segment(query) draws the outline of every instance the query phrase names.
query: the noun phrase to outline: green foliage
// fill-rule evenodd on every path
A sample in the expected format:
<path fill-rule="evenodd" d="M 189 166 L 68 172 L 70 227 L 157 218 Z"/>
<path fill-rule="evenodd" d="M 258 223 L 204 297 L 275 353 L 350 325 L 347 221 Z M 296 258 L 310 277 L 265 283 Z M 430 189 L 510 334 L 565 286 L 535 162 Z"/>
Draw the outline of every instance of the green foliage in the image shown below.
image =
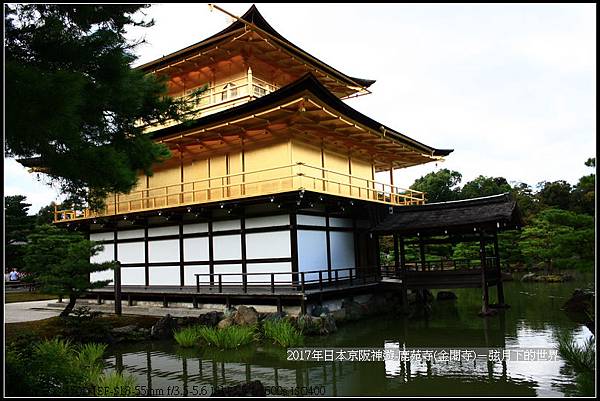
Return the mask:
<path fill-rule="evenodd" d="M 7 196 L 4 198 L 5 204 L 5 266 L 11 269 L 16 267 L 19 272 L 23 269 L 23 261 L 24 245 L 27 241 L 27 237 L 33 229 L 35 223 L 35 219 L 27 214 L 31 204 L 25 203 L 26 196 L 16 195 L 14 196 Z"/>
<path fill-rule="evenodd" d="M 297 329 L 286 319 L 271 319 L 263 321 L 263 331 L 265 338 L 269 339 L 284 347 L 294 347 L 302 345 L 304 340 L 301 332 Z"/>
<path fill-rule="evenodd" d="M 594 337 L 589 337 L 581 347 L 574 341 L 570 332 L 566 332 L 558 335 L 558 350 L 561 356 L 566 362 L 575 372 L 577 376 L 576 380 L 578 396 L 594 396 L 595 361 L 595 341 Z"/>
<path fill-rule="evenodd" d="M 594 256 L 594 221 L 592 217 L 564 210 L 552 208 L 541 211 L 533 220 L 531 225 L 524 228 L 519 246 L 523 254 L 533 262 L 544 262 L 548 268 L 553 269 L 555 262 L 564 263 L 574 260 L 588 262 L 589 266 L 593 266 Z"/>
<path fill-rule="evenodd" d="M 205 326 L 198 329 L 198 333 L 200 337 L 207 345 L 221 349 L 233 349 L 250 343 L 256 339 L 257 335 L 256 330 L 257 330 L 256 326 L 239 326 L 233 325 L 223 329 L 219 329 Z"/>
<path fill-rule="evenodd" d="M 458 186 L 463 176 L 458 172 L 445 169 L 438 170 L 440 171 L 430 173 L 417 179 L 410 187 L 410 189 L 421 191 L 426 193 L 426 197 L 429 203 L 448 201 L 459 199 L 460 193 Z"/>
<path fill-rule="evenodd" d="M 563 180 L 551 182 L 542 182 L 538 184 L 539 192 L 537 193 L 537 197 L 542 205 L 546 207 L 554 207 L 566 210 L 570 210 L 571 204 L 571 191 L 572 189 L 570 184 Z"/>
<path fill-rule="evenodd" d="M 481 175 L 465 184 L 460 191 L 460 196 L 464 199 L 495 195 L 512 191 L 511 190 L 511 186 L 504 177 L 486 177 Z"/>
<path fill-rule="evenodd" d="M 97 392 L 97 395 L 107 397 L 119 397 L 134 396 L 136 393 L 136 379 L 131 375 L 124 375 L 121 373 L 112 371 L 111 373 L 100 376 L 97 382 L 97 388 L 102 390 Z"/>
<path fill-rule="evenodd" d="M 187 327 L 178 331 L 174 332 L 174 339 L 180 346 L 185 347 L 191 347 L 197 344 L 200 338 L 199 330 L 201 326 L 190 326 L 192 327 Z"/>
<path fill-rule="evenodd" d="M 99 318 L 101 314 L 100 312 L 91 312 L 89 307 L 85 306 L 82 307 L 74 308 L 71 315 L 63 318 L 64 320 L 64 329 L 63 334 L 74 341 L 82 343 L 93 341 L 96 342 L 104 342 L 109 337 L 110 331 L 110 322 Z"/>
<path fill-rule="evenodd" d="M 187 99 L 175 100 L 167 96 L 166 80 L 130 67 L 137 57 L 133 51 L 139 43 L 129 43 L 124 35 L 129 26 L 148 27 L 153 25 L 153 21 L 136 20 L 133 15 L 149 5 L 35 4 L 5 5 L 5 66 L 6 110 L 5 133 L 7 154 L 12 157 L 35 158 L 37 163 L 64 192 L 87 201 L 92 208 L 100 208 L 106 195 L 113 192 L 128 192 L 135 186 L 139 170 L 151 175 L 152 165 L 171 157 L 167 146 L 153 142 L 150 136 L 143 132 L 144 125 L 162 123 L 169 119 L 181 120 L 194 107 Z"/>
<path fill-rule="evenodd" d="M 110 282 L 107 280 L 90 283 L 89 278 L 90 273 L 113 268 L 115 262 L 91 263 L 90 258 L 98 253 L 104 247 L 84 238 L 80 233 L 67 231 L 53 226 L 45 225 L 37 227 L 28 238 L 29 242 L 26 247 L 24 260 L 26 265 L 24 270 L 32 275 L 41 285 L 41 290 L 50 294 L 65 295 L 69 296 L 70 301 L 62 316 L 68 315 L 72 309 L 77 298 L 88 289 L 105 287 Z"/>
<path fill-rule="evenodd" d="M 81 396 L 90 394 L 91 387 L 96 384 L 102 372 L 102 356 L 106 346 L 90 344 L 80 347 L 75 346 L 69 342 L 58 338 L 48 340 L 40 341 L 21 348 L 12 343 L 7 344 L 7 358 L 6 362 L 7 380 L 7 394 L 19 396 Z"/>

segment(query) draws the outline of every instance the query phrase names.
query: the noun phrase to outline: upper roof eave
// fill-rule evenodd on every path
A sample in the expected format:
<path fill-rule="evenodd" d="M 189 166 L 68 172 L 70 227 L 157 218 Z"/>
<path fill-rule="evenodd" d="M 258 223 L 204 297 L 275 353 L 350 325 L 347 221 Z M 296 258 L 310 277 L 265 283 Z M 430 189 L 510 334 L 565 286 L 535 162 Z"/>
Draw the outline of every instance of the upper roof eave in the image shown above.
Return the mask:
<path fill-rule="evenodd" d="M 248 11 L 240 18 L 255 25 L 264 31 L 274 36 L 287 45 L 287 50 L 291 51 L 307 61 L 313 63 L 310 58 L 316 60 L 318 64 L 332 74 L 341 79 L 350 85 L 357 83 L 364 88 L 369 87 L 377 81 L 375 80 L 352 77 L 341 72 L 316 58 L 292 43 L 276 31 L 264 18 L 255 5 L 252 5 Z M 221 31 L 203 40 L 185 48 L 139 66 L 135 68 L 144 71 L 149 72 L 179 58 L 183 58 L 188 54 L 210 46 L 210 45 L 234 34 L 245 28 L 245 23 L 237 20 Z"/>
<path fill-rule="evenodd" d="M 250 102 L 203 117 L 189 123 L 185 129 L 198 128 L 222 122 L 239 117 L 256 113 L 302 94 L 311 94 L 317 99 L 339 113 L 373 130 L 394 138 L 430 156 L 446 156 L 451 153 L 453 149 L 438 149 L 428 146 L 379 123 L 349 106 L 333 94 L 311 73 L 307 73 L 296 81 L 273 92 Z M 181 132 L 181 128 L 178 124 L 151 132 L 153 139 L 157 139 Z"/>

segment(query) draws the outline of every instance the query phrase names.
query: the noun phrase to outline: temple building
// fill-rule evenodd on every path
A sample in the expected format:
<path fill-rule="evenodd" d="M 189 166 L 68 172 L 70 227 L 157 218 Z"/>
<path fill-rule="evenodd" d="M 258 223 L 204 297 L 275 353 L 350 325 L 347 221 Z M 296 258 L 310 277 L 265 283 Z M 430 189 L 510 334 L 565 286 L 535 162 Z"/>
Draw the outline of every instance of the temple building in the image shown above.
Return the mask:
<path fill-rule="evenodd" d="M 154 140 L 170 147 L 172 158 L 154 167 L 152 176 L 140 175 L 137 187 L 127 194 L 110 195 L 103 211 L 56 210 L 55 223 L 87 231 L 90 239 L 104 243 L 104 249 L 93 261 L 119 260 L 122 294 L 130 299 L 184 299 L 200 302 L 248 301 L 303 304 L 312 297 L 322 298 L 340 291 L 366 291 L 381 280 L 378 238 L 372 231 L 387 216 L 407 207 L 412 210 L 426 203 L 426 193 L 395 187 L 393 170 L 440 160 L 453 151 L 428 146 L 349 107 L 343 100 L 367 94 L 374 80 L 351 77 L 319 60 L 281 36 L 253 6 L 223 31 L 188 47 L 137 67 L 146 73 L 167 76 L 169 95 L 176 97 L 198 93 L 193 119 L 184 124 L 173 121 L 145 128 Z M 92 274 L 90 280 L 113 279 L 113 270 Z M 389 172 L 389 182 L 376 182 L 377 172 Z M 111 286 L 104 294 L 110 296 Z"/>

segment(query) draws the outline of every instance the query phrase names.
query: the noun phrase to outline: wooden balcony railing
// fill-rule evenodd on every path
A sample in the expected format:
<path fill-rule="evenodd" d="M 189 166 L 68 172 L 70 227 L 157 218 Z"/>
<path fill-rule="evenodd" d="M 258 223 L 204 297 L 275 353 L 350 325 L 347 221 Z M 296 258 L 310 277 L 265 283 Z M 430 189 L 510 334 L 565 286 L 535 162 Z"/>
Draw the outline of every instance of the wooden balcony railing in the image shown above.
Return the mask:
<path fill-rule="evenodd" d="M 105 210 L 100 211 L 82 210 L 55 210 L 54 222 L 115 215 L 150 210 L 157 210 L 170 207 L 190 205 L 262 195 L 266 195 L 302 189 L 352 198 L 380 202 L 392 205 L 412 205 L 425 203 L 425 193 L 403 188 L 335 171 L 298 162 L 294 164 L 253 171 L 248 171 L 158 187 L 147 188 L 126 194 L 116 194 L 107 199 Z"/>
<path fill-rule="evenodd" d="M 246 75 L 241 78 L 232 80 L 227 83 L 209 87 L 199 95 L 194 97 L 190 97 L 191 93 L 200 88 L 189 89 L 174 95 L 173 98 L 186 101 L 191 102 L 193 109 L 187 113 L 188 117 L 198 118 L 224 110 L 247 102 L 255 98 L 264 96 L 278 89 L 278 87 L 252 75 L 250 70 Z M 168 120 L 163 124 L 146 126 L 145 130 L 149 132 L 177 124 L 180 121 L 172 120 Z"/>

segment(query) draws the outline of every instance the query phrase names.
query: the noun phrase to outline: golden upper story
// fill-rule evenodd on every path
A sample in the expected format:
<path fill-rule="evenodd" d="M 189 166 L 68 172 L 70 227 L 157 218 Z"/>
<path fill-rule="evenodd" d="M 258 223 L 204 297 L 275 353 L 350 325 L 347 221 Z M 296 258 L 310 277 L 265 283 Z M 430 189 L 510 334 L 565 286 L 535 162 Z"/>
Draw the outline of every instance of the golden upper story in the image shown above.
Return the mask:
<path fill-rule="evenodd" d="M 138 67 L 148 73 L 167 74 L 169 95 L 174 97 L 185 96 L 201 88 L 205 89 L 192 100 L 195 109 L 192 121 L 182 125 L 174 120 L 165 124 L 146 127 L 146 132 L 159 142 L 168 146 L 172 153 L 171 159 L 153 167 L 153 176 L 140 175 L 137 186 L 128 194 L 113 194 L 106 201 L 106 209 L 97 211 L 56 210 L 55 221 L 67 221 L 174 207 L 279 193 L 302 189 L 351 198 L 396 205 L 423 204 L 426 194 L 394 186 L 392 173 L 389 183 L 375 182 L 375 173 L 420 164 L 439 159 L 451 152 L 429 147 L 380 124 L 346 105 L 341 99 L 369 92 L 367 88 L 373 81 L 349 77 L 309 55 L 280 36 L 264 19 L 253 5 L 247 13 L 223 31 L 201 42 L 162 58 Z"/>

